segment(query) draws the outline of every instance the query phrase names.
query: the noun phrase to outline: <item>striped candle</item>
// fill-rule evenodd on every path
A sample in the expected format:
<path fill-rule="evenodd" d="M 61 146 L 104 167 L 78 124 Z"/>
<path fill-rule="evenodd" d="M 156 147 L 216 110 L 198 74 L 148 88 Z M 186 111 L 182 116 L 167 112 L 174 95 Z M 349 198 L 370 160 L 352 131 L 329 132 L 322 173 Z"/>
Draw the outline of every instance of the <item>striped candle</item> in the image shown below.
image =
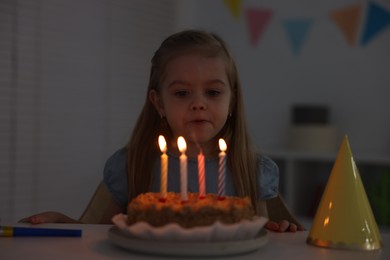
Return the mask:
<path fill-rule="evenodd" d="M 198 156 L 198 170 L 199 188 L 199 198 L 201 199 L 205 198 L 206 193 L 205 188 L 205 158 L 202 152 L 202 150 Z"/>
<path fill-rule="evenodd" d="M 219 147 L 221 151 L 219 154 L 219 166 L 218 185 L 218 198 L 220 199 L 224 199 L 225 195 L 225 188 L 226 168 L 226 153 L 227 147 L 226 143 L 223 139 L 219 139 Z"/>

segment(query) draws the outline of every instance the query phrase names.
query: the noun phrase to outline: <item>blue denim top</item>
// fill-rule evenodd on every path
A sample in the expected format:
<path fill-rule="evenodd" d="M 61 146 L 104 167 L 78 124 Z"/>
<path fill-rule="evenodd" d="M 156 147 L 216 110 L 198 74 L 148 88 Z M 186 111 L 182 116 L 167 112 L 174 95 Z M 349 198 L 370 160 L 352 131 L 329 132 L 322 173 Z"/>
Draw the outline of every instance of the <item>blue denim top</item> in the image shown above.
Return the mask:
<path fill-rule="evenodd" d="M 123 206 L 128 204 L 127 158 L 127 148 L 122 148 L 113 154 L 107 161 L 105 165 L 103 181 L 108 189 L 112 194 L 115 200 Z M 275 162 L 266 156 L 261 156 L 258 170 L 259 200 L 265 200 L 276 197 L 278 193 L 279 175 L 279 169 Z M 168 152 L 168 191 L 173 192 L 180 192 L 180 161 L 179 157 Z M 218 158 L 205 159 L 206 193 L 218 193 L 218 172 L 219 162 Z M 188 159 L 188 192 L 198 192 L 198 167 L 196 159 Z M 151 192 L 159 192 L 160 188 L 160 159 L 154 162 L 152 179 Z M 237 196 L 234 185 L 232 175 L 228 167 L 226 170 L 226 178 L 225 189 L 226 195 L 233 196 Z"/>

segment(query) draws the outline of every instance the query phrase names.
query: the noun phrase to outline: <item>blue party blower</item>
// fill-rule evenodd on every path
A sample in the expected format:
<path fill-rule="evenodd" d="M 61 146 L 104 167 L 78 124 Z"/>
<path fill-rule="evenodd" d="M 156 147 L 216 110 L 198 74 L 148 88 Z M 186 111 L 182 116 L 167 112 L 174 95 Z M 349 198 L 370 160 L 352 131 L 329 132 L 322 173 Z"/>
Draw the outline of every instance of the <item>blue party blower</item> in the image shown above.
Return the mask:
<path fill-rule="evenodd" d="M 0 237 L 22 237 L 29 236 L 29 237 L 33 236 L 38 237 L 38 236 L 55 237 L 81 237 L 82 233 L 82 229 L 66 229 L 46 228 L 42 228 L 22 227 L 0 226 Z"/>

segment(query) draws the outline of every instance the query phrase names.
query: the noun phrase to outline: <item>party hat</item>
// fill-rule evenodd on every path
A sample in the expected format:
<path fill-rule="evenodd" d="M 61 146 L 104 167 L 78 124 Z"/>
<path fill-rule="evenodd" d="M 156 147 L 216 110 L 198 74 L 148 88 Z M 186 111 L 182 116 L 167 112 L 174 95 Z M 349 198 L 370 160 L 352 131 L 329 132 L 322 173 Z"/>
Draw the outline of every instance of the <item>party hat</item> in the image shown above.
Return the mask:
<path fill-rule="evenodd" d="M 318 208 L 310 231 L 307 239 L 307 243 L 321 247 L 362 250 L 373 250 L 380 249 L 383 245 L 381 236 L 370 206 L 368 199 L 352 154 L 347 136 L 345 136 L 340 148 Z"/>

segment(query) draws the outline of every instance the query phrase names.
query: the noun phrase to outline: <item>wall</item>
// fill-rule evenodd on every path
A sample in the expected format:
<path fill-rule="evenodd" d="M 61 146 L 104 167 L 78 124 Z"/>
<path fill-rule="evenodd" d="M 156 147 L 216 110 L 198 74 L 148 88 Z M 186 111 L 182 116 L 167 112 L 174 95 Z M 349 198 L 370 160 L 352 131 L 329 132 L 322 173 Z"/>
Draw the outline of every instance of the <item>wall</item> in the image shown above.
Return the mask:
<path fill-rule="evenodd" d="M 232 14 L 225 1 L 186 1 L 182 8 L 182 13 L 178 28 L 202 28 L 213 31 L 225 39 L 236 57 L 244 90 L 247 115 L 256 144 L 265 151 L 285 148 L 288 128 L 290 121 L 290 107 L 296 103 L 323 104 L 330 107 L 330 120 L 339 130 L 339 142 L 343 134 L 348 134 L 353 152 L 357 154 L 390 154 L 390 122 L 388 114 L 390 110 L 389 93 L 390 74 L 388 69 L 390 64 L 390 25 L 364 46 L 359 41 L 363 34 L 368 3 L 380 5 L 386 12 L 390 11 L 390 1 L 357 1 L 349 0 L 313 1 L 309 0 L 287 1 L 274 1 L 270 0 L 258 1 L 241 1 L 238 18 Z M 356 26 L 358 35 L 354 46 L 349 45 L 339 27 L 330 18 L 330 13 L 352 5 L 357 5 L 362 9 L 361 18 Z M 310 18 L 311 24 L 299 54 L 295 54 L 291 49 L 283 23 L 287 18 Z M 256 8 L 266 8 L 272 12 L 272 16 L 265 28 L 257 44 L 251 44 L 247 10 Z M 390 19 L 388 13 L 383 19 Z"/>
<path fill-rule="evenodd" d="M 173 32 L 175 16 L 175 2 L 111 0 L 54 1 L 50 0 L 20 0 L 0 2 L 0 147 L 0 223 L 12 222 L 41 211 L 54 210 L 78 219 L 102 177 L 105 162 L 112 153 L 126 144 L 145 97 L 151 57 L 163 38 Z"/>

